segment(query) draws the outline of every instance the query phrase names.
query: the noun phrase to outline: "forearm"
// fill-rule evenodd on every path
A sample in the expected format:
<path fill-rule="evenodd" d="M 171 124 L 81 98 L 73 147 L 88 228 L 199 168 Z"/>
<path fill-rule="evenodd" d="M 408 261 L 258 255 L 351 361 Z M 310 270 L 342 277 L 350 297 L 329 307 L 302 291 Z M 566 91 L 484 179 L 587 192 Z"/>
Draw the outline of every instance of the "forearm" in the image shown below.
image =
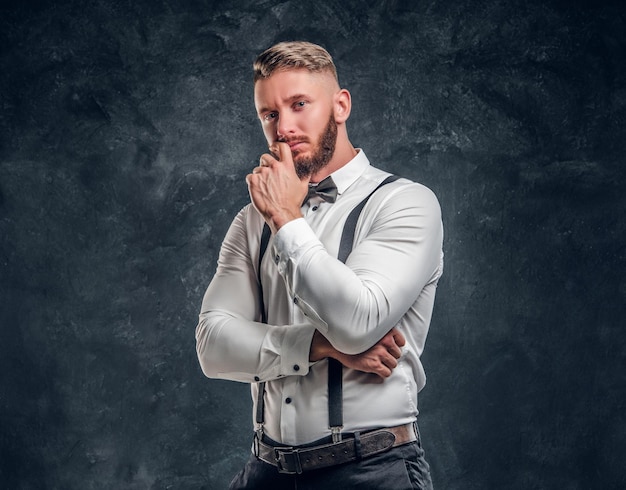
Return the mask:
<path fill-rule="evenodd" d="M 204 295 L 196 332 L 196 348 L 199 362 L 206 376 L 248 382 L 263 381 L 293 374 L 306 374 L 308 370 L 308 349 L 314 329 L 310 324 L 294 325 L 283 327 L 258 322 L 260 315 L 259 288 L 253 261 L 250 250 L 257 250 L 262 226 L 258 216 L 251 207 L 246 207 L 235 217 L 222 244 L 216 272 Z M 299 372 L 292 371 L 295 365 L 299 365 Z"/>
<path fill-rule="evenodd" d="M 316 331 L 312 338 L 310 350 L 310 360 L 314 362 L 326 358 L 331 358 L 335 359 L 345 366 L 358 371 L 375 374 L 383 378 L 389 377 L 398 364 L 398 360 L 402 355 L 402 348 L 407 341 L 400 331 L 396 329 L 392 329 L 372 347 L 363 353 L 352 355 L 338 351 L 319 331 Z"/>
<path fill-rule="evenodd" d="M 265 381 L 291 375 L 307 375 L 309 367 L 309 352 L 307 347 L 310 343 L 314 328 L 309 325 L 274 326 L 234 317 L 224 312 L 213 311 L 202 315 L 196 330 L 196 348 L 199 362 L 203 372 L 207 377 L 246 382 Z"/>

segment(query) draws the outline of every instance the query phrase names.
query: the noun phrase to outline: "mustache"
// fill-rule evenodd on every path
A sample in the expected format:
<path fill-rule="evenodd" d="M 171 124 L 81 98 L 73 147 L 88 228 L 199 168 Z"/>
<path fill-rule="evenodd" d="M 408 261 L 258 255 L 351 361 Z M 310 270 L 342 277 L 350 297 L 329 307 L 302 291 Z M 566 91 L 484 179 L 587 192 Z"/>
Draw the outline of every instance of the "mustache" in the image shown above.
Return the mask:
<path fill-rule="evenodd" d="M 305 143 L 309 141 L 307 137 L 296 137 L 292 138 L 278 138 L 276 141 L 280 143 L 285 143 L 289 144 L 294 143 Z"/>

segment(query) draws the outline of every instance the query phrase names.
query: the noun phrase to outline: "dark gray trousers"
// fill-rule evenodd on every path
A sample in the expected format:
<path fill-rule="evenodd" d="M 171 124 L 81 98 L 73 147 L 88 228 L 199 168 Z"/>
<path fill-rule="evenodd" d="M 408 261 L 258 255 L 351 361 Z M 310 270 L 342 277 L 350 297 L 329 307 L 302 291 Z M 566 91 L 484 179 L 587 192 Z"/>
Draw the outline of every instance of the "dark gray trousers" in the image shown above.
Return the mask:
<path fill-rule="evenodd" d="M 277 468 L 257 459 L 253 454 L 244 467 L 229 485 L 231 490 L 245 489 L 300 490 L 347 490 L 355 488 L 361 489 L 392 490 L 433 490 L 429 467 L 424 456 L 424 452 L 419 441 L 394 448 L 386 452 L 358 461 L 303 473 L 299 475 L 287 475 L 278 473 Z"/>

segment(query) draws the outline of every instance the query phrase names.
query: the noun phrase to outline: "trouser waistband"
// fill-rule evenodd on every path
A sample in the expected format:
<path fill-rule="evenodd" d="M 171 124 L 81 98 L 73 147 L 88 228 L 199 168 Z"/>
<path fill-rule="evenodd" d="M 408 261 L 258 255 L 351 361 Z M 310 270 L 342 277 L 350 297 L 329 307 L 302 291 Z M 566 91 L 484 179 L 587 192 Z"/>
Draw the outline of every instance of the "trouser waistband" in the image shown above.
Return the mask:
<path fill-rule="evenodd" d="M 276 467 L 280 473 L 297 474 L 307 471 L 329 467 L 358 460 L 384 452 L 394 447 L 413 442 L 417 440 L 417 429 L 414 423 L 388 428 L 378 429 L 361 434 L 357 432 L 349 435 L 343 441 L 313 446 L 288 447 L 278 446 L 273 446 L 262 441 L 255 434 L 254 447 L 254 453 L 257 458 Z"/>

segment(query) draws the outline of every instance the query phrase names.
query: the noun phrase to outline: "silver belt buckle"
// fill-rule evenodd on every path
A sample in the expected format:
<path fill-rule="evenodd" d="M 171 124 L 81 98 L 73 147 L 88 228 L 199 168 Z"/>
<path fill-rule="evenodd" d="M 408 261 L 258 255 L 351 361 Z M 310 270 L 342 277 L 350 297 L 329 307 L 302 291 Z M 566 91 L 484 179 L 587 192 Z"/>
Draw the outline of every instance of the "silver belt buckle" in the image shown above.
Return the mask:
<path fill-rule="evenodd" d="M 291 447 L 278 447 L 274 448 L 274 452 L 277 468 L 279 473 L 284 474 L 289 474 L 293 475 L 302 473 L 299 450 Z M 287 457 L 293 457 L 293 462 L 295 467 L 294 471 L 284 466 L 290 466 L 287 463 Z"/>

